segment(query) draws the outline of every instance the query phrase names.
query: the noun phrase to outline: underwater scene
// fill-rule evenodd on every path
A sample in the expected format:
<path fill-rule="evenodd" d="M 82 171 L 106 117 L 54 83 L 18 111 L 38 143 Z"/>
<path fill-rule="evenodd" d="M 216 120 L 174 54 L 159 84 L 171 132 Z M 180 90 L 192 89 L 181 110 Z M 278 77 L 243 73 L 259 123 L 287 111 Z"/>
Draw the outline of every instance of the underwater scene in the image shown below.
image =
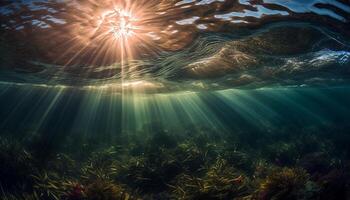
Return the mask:
<path fill-rule="evenodd" d="M 350 2 L 346 0 L 0 0 L 0 200 L 350 200 Z"/>

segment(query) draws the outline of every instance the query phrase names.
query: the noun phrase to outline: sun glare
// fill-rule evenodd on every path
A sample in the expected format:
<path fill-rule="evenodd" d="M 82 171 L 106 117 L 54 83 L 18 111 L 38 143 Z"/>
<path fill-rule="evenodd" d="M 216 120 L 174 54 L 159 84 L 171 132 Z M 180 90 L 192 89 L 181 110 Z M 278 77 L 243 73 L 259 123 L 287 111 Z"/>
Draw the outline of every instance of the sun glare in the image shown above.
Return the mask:
<path fill-rule="evenodd" d="M 183 34 L 173 32 L 179 28 L 175 25 L 169 25 L 174 23 L 174 19 L 169 20 L 165 20 L 166 10 L 171 5 L 170 1 L 144 0 L 87 0 L 85 1 L 68 1 L 67 5 L 70 9 L 56 16 L 57 19 L 64 19 L 65 23 L 56 23 L 50 28 L 45 29 L 45 36 L 49 39 L 40 39 L 40 41 L 49 41 L 42 44 L 50 49 L 50 54 L 45 55 L 56 63 L 65 66 L 108 66 L 123 63 L 126 67 L 130 61 L 157 55 L 164 50 L 178 50 L 188 42 L 176 42 L 179 40 L 189 40 L 190 29 Z"/>
<path fill-rule="evenodd" d="M 110 31 L 116 39 L 123 39 L 123 40 L 127 39 L 135 34 L 136 26 L 132 23 L 136 21 L 136 20 L 130 12 L 127 12 L 121 9 L 116 9 L 110 13 L 106 16 L 108 20 L 108 22 L 110 26 Z"/>

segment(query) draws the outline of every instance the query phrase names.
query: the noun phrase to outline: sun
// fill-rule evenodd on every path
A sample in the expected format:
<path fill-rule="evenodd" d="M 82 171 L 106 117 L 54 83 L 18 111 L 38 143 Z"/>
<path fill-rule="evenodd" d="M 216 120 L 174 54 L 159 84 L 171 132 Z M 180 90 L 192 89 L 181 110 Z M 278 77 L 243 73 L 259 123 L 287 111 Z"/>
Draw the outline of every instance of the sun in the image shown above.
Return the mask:
<path fill-rule="evenodd" d="M 55 26 L 51 29 L 48 29 L 50 38 L 55 38 L 55 41 L 49 40 L 50 45 L 59 44 L 60 48 L 53 48 L 49 55 L 51 59 L 60 60 L 56 62 L 66 66 L 80 65 L 85 66 L 106 66 L 115 65 L 122 62 L 127 66 L 129 61 L 131 62 L 135 60 L 156 56 L 164 50 L 178 50 L 180 46 L 185 46 L 174 41 L 184 38 L 187 39 L 186 35 L 173 34 L 177 27 L 169 24 L 174 22 L 164 20 L 169 3 L 155 3 L 159 0 L 100 0 L 98 4 L 93 1 L 74 1 L 75 3 L 71 3 L 72 9 L 67 9 L 67 14 L 64 15 L 66 23 Z"/>
<path fill-rule="evenodd" d="M 110 12 L 105 17 L 106 21 L 107 20 L 110 27 L 110 33 L 116 38 L 114 39 L 121 40 L 119 39 L 125 40 L 135 35 L 135 31 L 137 28 L 134 23 L 138 20 L 133 16 L 131 12 L 128 12 L 122 9 L 117 8 Z"/>
<path fill-rule="evenodd" d="M 30 12 L 27 17 L 23 18 L 23 23 L 29 25 L 17 30 L 19 24 L 16 22 L 7 23 L 6 26 L 20 35 L 27 35 L 33 43 L 37 44 L 43 52 L 40 56 L 40 60 L 51 62 L 55 64 L 70 67 L 82 66 L 86 67 L 111 66 L 117 65 L 123 60 L 125 64 L 127 60 L 132 61 L 150 59 L 157 57 L 164 52 L 177 51 L 181 50 L 190 44 L 197 35 L 197 31 L 193 28 L 189 28 L 177 23 L 177 15 L 182 12 L 182 8 L 179 7 L 173 10 L 173 3 L 179 0 L 76 0 L 63 0 L 58 2 L 54 1 L 37 3 L 39 8 L 41 4 L 48 9 L 38 11 L 28 7 L 24 13 Z M 48 25 L 43 27 L 41 23 L 45 23 Z"/>

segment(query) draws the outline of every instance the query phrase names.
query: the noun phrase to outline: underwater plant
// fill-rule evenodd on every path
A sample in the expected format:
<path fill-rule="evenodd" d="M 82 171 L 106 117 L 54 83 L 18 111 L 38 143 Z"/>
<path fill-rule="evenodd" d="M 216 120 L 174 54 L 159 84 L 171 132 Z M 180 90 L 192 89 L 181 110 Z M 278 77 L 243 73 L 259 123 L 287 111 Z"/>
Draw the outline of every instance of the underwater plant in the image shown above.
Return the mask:
<path fill-rule="evenodd" d="M 64 196 L 66 197 L 63 199 L 72 200 L 82 200 L 86 198 L 85 190 L 84 186 L 78 183 L 74 183 L 76 184 L 71 184 L 72 187 L 71 187 L 69 191 L 68 190 Z"/>
<path fill-rule="evenodd" d="M 173 138 L 171 134 L 156 136 L 157 140 L 152 135 L 145 141 L 141 142 L 139 137 L 128 137 L 122 145 L 118 146 L 107 144 L 93 147 L 81 157 L 74 152 L 58 151 L 42 161 L 39 154 L 33 154 L 30 148 L 26 151 L 24 141 L 9 140 L 1 137 L 0 144 L 0 161 L 7 165 L 0 165 L 0 189 L 3 189 L 0 199 L 57 200 L 69 200 L 142 199 L 146 200 L 161 199 L 194 199 L 203 200 L 207 199 L 268 200 L 311 200 L 315 199 L 326 200 L 339 200 L 348 198 L 349 190 L 349 166 L 347 158 L 334 156 L 335 146 L 326 147 L 326 143 L 320 143 L 316 150 L 321 151 L 297 150 L 296 145 L 306 145 L 305 138 L 314 138 L 312 143 L 322 139 L 323 135 L 313 135 L 302 137 L 292 135 L 285 138 L 279 138 L 274 141 L 270 138 L 258 141 L 263 147 L 257 149 L 235 144 L 240 141 L 232 135 L 232 140 L 227 137 L 216 137 L 213 142 L 211 137 L 205 135 Z M 274 161 L 275 156 L 281 156 L 293 160 L 288 168 L 279 165 L 285 165 L 289 162 L 278 163 Z M 167 145 L 161 145 L 161 137 L 167 137 Z M 172 140 L 177 141 L 174 147 Z"/>
<path fill-rule="evenodd" d="M 75 177 L 80 173 L 80 166 L 78 162 L 69 155 L 64 153 L 57 153 L 57 154 L 48 160 L 44 163 L 39 163 L 42 165 L 41 168 L 48 169 L 50 169 L 50 171 L 54 171 L 61 176 L 68 177 L 66 176 Z"/>
<path fill-rule="evenodd" d="M 253 163 L 254 159 L 251 155 L 245 152 L 235 150 L 227 149 L 226 149 L 222 152 L 221 157 L 224 159 L 231 165 L 238 169 L 245 170 L 243 171 L 249 172 L 253 171 L 253 167 L 254 167 Z"/>
<path fill-rule="evenodd" d="M 34 158 L 31 153 L 24 149 L 22 145 L 18 141 L 14 141 L 6 138 L 0 137 L 0 184 L 2 192 L 10 192 L 10 193 L 19 189 L 23 191 L 30 191 L 32 186 L 33 180 L 30 175 L 32 172 L 37 170 L 34 164 Z"/>
<path fill-rule="evenodd" d="M 81 174 L 82 172 L 81 178 L 87 181 L 95 180 L 96 179 L 100 179 L 113 180 L 116 176 L 120 167 L 120 164 L 118 160 L 119 160 L 117 156 L 117 152 L 113 146 L 108 148 L 107 148 L 97 151 L 91 153 L 91 154 L 81 167 Z"/>
<path fill-rule="evenodd" d="M 171 180 L 182 171 L 182 166 L 167 149 L 160 149 L 158 153 L 152 153 L 144 154 L 143 156 L 131 157 L 128 162 L 121 166 L 121 170 L 119 174 L 117 179 L 124 183 L 128 184 L 133 187 L 143 192 L 155 191 L 159 192 L 165 190 L 167 187 L 167 183 Z"/>
<path fill-rule="evenodd" d="M 222 159 L 218 159 L 215 164 L 214 164 L 207 169 L 203 170 L 205 174 L 201 176 L 195 176 L 188 174 L 182 174 L 177 177 L 175 184 L 171 186 L 173 189 L 173 194 L 175 199 L 230 199 L 248 196 L 249 195 L 250 185 L 249 180 L 244 175 L 228 165 L 226 161 Z"/>
<path fill-rule="evenodd" d="M 266 178 L 266 179 L 261 182 L 257 199 L 264 200 L 272 200 L 270 199 L 279 200 L 286 200 L 303 199 L 305 192 L 307 183 L 309 180 L 309 176 L 305 170 L 298 168 L 277 168 L 270 173 Z"/>
<path fill-rule="evenodd" d="M 177 148 L 173 151 L 176 160 L 180 162 L 182 167 L 186 170 L 192 172 L 194 172 L 200 169 L 204 166 L 206 161 L 210 161 L 206 157 L 208 152 L 204 149 L 200 148 L 192 141 L 186 141 L 184 142 L 179 144 Z"/>
<path fill-rule="evenodd" d="M 289 142 L 276 142 L 271 145 L 270 144 L 267 148 L 266 154 L 267 154 L 269 159 L 276 164 L 282 166 L 289 166 L 294 164 L 299 157 L 299 153 L 298 148 L 295 143 Z"/>
<path fill-rule="evenodd" d="M 130 195 L 120 186 L 108 181 L 101 180 L 97 180 L 86 186 L 85 191 L 86 196 L 86 200 L 125 200 L 130 199 Z"/>
<path fill-rule="evenodd" d="M 68 179 L 69 178 L 63 177 L 53 171 L 43 171 L 30 175 L 32 176 L 34 180 L 33 189 L 33 193 L 34 195 L 39 197 L 39 199 L 57 200 L 64 199 L 65 196 L 70 192 L 72 188 L 76 187 L 77 183 L 76 182 Z"/>
<path fill-rule="evenodd" d="M 298 165 L 300 166 L 308 172 L 314 178 L 315 178 L 323 174 L 327 174 L 332 167 L 333 163 L 331 157 L 327 154 L 323 152 L 313 152 L 315 153 L 310 153 L 305 155 L 298 161 Z"/>

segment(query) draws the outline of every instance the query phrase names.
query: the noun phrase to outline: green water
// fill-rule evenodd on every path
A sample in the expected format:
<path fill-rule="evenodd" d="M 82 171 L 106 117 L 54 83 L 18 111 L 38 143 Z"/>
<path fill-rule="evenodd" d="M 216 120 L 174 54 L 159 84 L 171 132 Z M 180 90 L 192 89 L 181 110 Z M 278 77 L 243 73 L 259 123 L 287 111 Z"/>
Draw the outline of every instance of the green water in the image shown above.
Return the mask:
<path fill-rule="evenodd" d="M 2 88 L 1 99 L 2 136 L 0 158 L 5 165 L 1 165 L 0 170 L 4 198 L 45 199 L 184 199 L 229 199 L 233 198 L 266 199 L 346 199 L 349 150 L 349 88 L 345 86 L 329 88 L 303 87 L 291 88 L 283 87 L 252 89 L 248 90 L 236 89 L 212 92 L 184 92 L 165 94 L 115 94 L 92 91 L 85 91 L 63 88 L 39 88 L 11 86 Z"/>
<path fill-rule="evenodd" d="M 239 0 L 43 0 L 1 0 L 0 5 L 0 199 L 9 200 L 248 200 L 350 200 L 350 24 L 350 6 L 347 0 L 291 0 L 287 1 L 267 0 L 255 1 Z"/>

